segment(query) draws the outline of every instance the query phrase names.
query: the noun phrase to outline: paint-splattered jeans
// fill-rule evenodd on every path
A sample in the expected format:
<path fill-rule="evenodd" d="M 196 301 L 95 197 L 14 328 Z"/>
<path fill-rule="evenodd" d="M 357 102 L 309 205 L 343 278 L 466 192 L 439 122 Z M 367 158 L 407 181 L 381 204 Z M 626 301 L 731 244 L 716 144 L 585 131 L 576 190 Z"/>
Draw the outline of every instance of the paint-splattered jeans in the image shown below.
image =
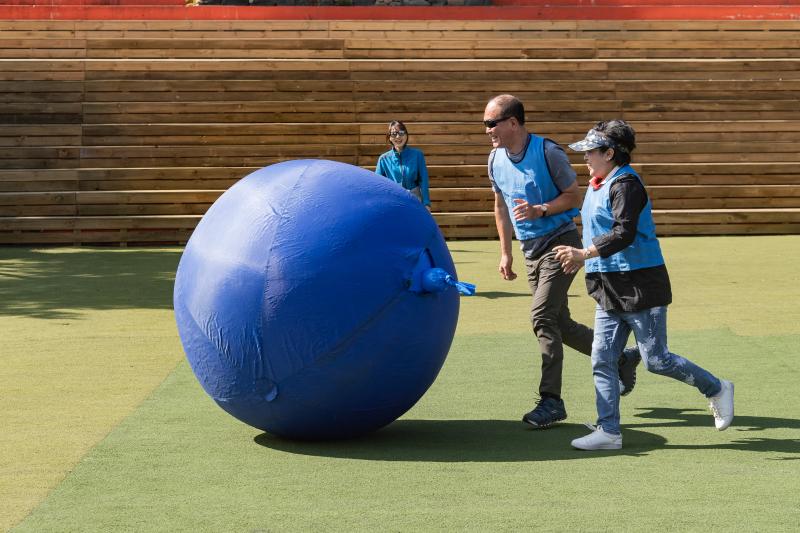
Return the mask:
<path fill-rule="evenodd" d="M 656 307 L 636 312 L 605 311 L 598 306 L 596 310 L 592 356 L 593 373 L 596 392 L 596 403 L 598 414 L 597 424 L 602 426 L 607 433 L 620 434 L 620 395 L 618 365 L 618 358 L 625 346 L 631 332 L 633 332 L 642 357 L 643 362 L 648 371 L 673 378 L 693 386 L 708 397 L 718 394 L 721 388 L 720 381 L 707 371 L 681 356 L 672 353 L 668 350 L 666 328 L 667 306 Z"/>

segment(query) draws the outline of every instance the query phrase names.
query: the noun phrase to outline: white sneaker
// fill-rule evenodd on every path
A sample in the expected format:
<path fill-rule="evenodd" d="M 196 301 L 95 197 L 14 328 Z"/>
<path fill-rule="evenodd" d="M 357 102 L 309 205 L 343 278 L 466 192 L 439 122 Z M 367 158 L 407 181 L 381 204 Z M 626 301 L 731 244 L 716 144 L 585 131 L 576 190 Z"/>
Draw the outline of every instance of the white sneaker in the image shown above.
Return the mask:
<path fill-rule="evenodd" d="M 585 424 L 594 431 L 587 436 L 572 440 L 571 445 L 575 448 L 585 450 L 612 450 L 621 449 L 622 445 L 622 436 L 609 434 L 604 431 L 601 426 L 594 427 L 590 424 Z"/>
<path fill-rule="evenodd" d="M 731 381 L 721 380 L 721 390 L 717 395 L 709 398 L 709 407 L 715 419 L 715 425 L 718 430 L 722 431 L 729 427 L 734 417 L 734 385 Z"/>

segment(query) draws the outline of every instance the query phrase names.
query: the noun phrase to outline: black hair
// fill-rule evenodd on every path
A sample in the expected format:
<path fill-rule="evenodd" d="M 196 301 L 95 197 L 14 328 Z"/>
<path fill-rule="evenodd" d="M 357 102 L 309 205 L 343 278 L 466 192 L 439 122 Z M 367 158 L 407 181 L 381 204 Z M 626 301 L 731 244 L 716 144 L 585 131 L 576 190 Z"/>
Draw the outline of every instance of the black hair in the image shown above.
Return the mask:
<path fill-rule="evenodd" d="M 523 103 L 516 97 L 512 95 L 504 94 L 496 97 L 492 100 L 498 105 L 501 110 L 501 118 L 515 118 L 520 125 L 525 125 L 525 111 Z"/>
<path fill-rule="evenodd" d="M 603 152 L 609 148 L 614 149 L 613 162 L 620 167 L 631 163 L 631 152 L 636 148 L 635 137 L 635 131 L 625 120 L 616 119 L 608 121 L 600 121 L 592 128 L 601 133 L 612 141 L 608 146 L 600 147 Z"/>
<path fill-rule="evenodd" d="M 390 134 L 393 127 L 397 129 L 406 133 L 406 143 L 403 145 L 405 146 L 408 144 L 409 138 L 408 130 L 403 122 L 398 120 L 393 120 L 389 123 L 386 135 L 386 141 L 389 146 L 393 146 L 390 140 Z"/>

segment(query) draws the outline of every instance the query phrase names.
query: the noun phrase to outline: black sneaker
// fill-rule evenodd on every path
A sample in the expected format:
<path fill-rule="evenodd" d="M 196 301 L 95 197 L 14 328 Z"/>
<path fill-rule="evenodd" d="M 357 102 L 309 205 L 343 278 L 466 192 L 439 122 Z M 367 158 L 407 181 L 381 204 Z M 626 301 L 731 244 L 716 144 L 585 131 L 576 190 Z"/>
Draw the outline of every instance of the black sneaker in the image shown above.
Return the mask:
<path fill-rule="evenodd" d="M 567 415 L 563 400 L 550 397 L 544 397 L 539 400 L 535 408 L 530 412 L 524 415 L 522 421 L 538 429 L 544 429 L 549 427 L 555 423 L 566 419 Z"/>
<path fill-rule="evenodd" d="M 621 396 L 625 396 L 632 392 L 635 386 L 636 380 L 636 367 L 641 360 L 641 358 L 638 347 L 631 347 L 624 350 L 618 361 L 618 366 L 619 378 L 621 385 L 620 392 Z"/>

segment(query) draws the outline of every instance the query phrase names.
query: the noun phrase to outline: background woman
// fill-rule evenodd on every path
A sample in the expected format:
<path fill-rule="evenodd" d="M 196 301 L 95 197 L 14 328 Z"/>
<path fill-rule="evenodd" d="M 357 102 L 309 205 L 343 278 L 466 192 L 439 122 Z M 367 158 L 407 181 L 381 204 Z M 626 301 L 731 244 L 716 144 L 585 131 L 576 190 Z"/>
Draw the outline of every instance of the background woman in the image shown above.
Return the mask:
<path fill-rule="evenodd" d="M 733 383 L 720 379 L 688 360 L 668 351 L 666 329 L 667 307 L 672 301 L 670 281 L 655 231 L 650 202 L 642 180 L 629 164 L 635 144 L 635 133 L 632 127 L 622 120 L 598 122 L 582 141 L 569 145 L 572 150 L 583 152 L 591 177 L 581 212 L 584 249 L 565 246 L 556 247 L 556 257 L 566 272 L 575 272 L 585 263 L 587 291 L 597 301 L 592 352 L 592 363 L 598 414 L 597 426 L 591 434 L 572 441 L 572 447 L 584 450 L 619 449 L 622 445 L 619 404 L 620 394 L 616 359 L 633 331 L 645 366 L 651 372 L 673 378 L 695 387 L 708 398 L 717 430 L 725 430 L 734 417 Z"/>
<path fill-rule="evenodd" d="M 408 146 L 408 132 L 406 127 L 401 121 L 393 120 L 389 125 L 386 140 L 391 148 L 379 157 L 375 172 L 379 175 L 389 178 L 402 186 L 413 194 L 430 210 L 429 185 L 428 173 L 424 156 L 421 150 Z"/>

